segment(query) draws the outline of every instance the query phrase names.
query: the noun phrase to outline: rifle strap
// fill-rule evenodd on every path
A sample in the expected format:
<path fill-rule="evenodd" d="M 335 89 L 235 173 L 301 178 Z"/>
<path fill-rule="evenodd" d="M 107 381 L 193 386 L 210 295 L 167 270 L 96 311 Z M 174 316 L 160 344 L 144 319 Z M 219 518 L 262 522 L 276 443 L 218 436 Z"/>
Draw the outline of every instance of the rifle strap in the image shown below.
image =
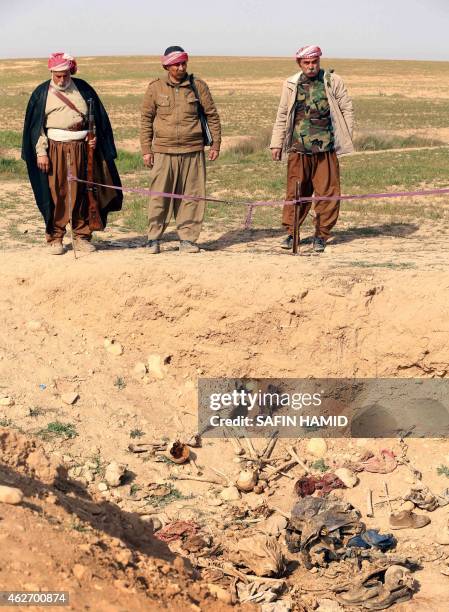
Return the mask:
<path fill-rule="evenodd" d="M 200 110 L 204 115 L 204 109 L 202 104 L 201 101 L 198 90 L 194 82 L 194 76 L 195 75 L 191 74 L 189 76 L 189 80 L 191 88 L 193 91 L 197 99 L 198 105 Z"/>
<path fill-rule="evenodd" d="M 79 110 L 64 94 L 55 88 L 51 85 L 50 84 L 49 88 L 52 93 L 72 110 L 81 116 L 84 120 L 86 119 L 86 115 Z"/>

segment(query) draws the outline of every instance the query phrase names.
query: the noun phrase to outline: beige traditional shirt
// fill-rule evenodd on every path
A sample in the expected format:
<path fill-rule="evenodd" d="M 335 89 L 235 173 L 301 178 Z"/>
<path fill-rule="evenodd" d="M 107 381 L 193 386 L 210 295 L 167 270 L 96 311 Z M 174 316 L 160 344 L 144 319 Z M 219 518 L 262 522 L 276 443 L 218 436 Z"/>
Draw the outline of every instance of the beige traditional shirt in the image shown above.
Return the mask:
<path fill-rule="evenodd" d="M 61 132 L 61 137 L 57 137 L 57 130 L 63 131 L 80 122 L 81 118 L 80 115 L 70 108 L 52 92 L 52 84 L 48 93 L 45 111 L 44 129 L 41 134 L 36 145 L 36 154 L 39 156 L 46 155 L 48 148 L 48 138 L 47 131 L 51 130 L 52 139 L 59 140 L 67 140 L 66 133 Z M 84 99 L 79 92 L 72 79 L 69 85 L 65 90 L 59 89 L 75 106 L 81 113 L 87 114 L 87 105 Z M 71 139 L 81 139 L 87 135 L 87 132 L 72 132 L 73 135 Z"/>

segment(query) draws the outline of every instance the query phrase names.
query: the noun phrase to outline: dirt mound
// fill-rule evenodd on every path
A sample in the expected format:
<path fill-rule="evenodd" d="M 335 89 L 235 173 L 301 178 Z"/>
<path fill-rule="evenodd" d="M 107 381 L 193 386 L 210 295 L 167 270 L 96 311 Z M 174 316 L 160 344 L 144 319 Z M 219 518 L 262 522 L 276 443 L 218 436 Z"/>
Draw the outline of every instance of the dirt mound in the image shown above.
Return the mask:
<path fill-rule="evenodd" d="M 30 478 L 36 479 L 46 484 L 54 484 L 60 478 L 65 478 L 67 474 L 66 469 L 58 462 L 56 458 L 49 458 L 45 452 L 35 441 L 13 431 L 3 430 L 0 429 L 0 456 L 3 463 Z"/>
<path fill-rule="evenodd" d="M 226 610 L 231 608 L 216 601 L 207 588 L 197 583 L 198 576 L 187 561 L 172 554 L 166 546 L 153 538 L 151 523 L 140 523 L 137 517 L 127 516 L 92 499 L 86 491 L 64 478 L 64 470 L 48 457 L 38 442 L 15 432 L 0 430 L 0 483 L 20 488 L 25 492 L 25 499 L 21 506 L 0 505 L 0 590 L 65 591 L 70 593 L 71 609 L 122 610 L 128 609 L 147 610 L 166 608 Z M 57 487 L 52 484 L 57 475 Z"/>
<path fill-rule="evenodd" d="M 0 359 L 1 395 L 12 399 L 0 407 L 1 483 L 20 487 L 26 495 L 23 507 L 0 507 L 0 567 L 0 586 L 65 588 L 73 593 L 75 610 L 89 603 L 96 609 L 151 609 L 148 602 L 180 609 L 218 609 L 219 603 L 209 594 L 207 567 L 201 570 L 178 558 L 191 555 L 154 537 L 150 520 L 195 521 L 223 547 L 251 533 L 239 510 L 217 502 L 218 489 L 209 483 L 181 478 L 197 478 L 197 471 L 215 468 L 234 478 L 238 466 L 230 442 L 211 440 L 195 451 L 198 465 L 173 466 L 153 455 L 129 452 L 130 443 L 165 440 L 196 431 L 197 377 L 331 377 L 446 376 L 449 370 L 446 352 L 448 287 L 443 283 L 436 260 L 418 269 L 351 266 L 353 252 L 342 245 L 340 255 L 298 258 L 278 255 L 269 237 L 257 253 L 230 245 L 229 250 L 182 258 L 167 244 L 163 254 L 150 259 L 143 249 L 122 249 L 119 242 L 74 262 L 70 254 L 49 260 L 43 251 L 5 253 L 0 284 Z M 410 456 L 423 472 L 426 484 L 441 492 L 435 473 L 448 451 L 443 441 L 432 443 L 413 439 L 410 444 Z M 403 539 L 404 554 L 419 552 L 423 560 L 422 589 L 409 607 L 430 600 L 440 570 L 433 567 L 427 535 L 418 534 Z M 363 509 L 368 486 L 380 497 L 383 483 L 377 476 L 365 474 L 359 486 L 344 493 L 353 505 Z M 287 513 L 292 504 L 293 484 L 286 479 L 274 487 L 269 501 Z M 112 460 L 125 465 L 127 477 L 117 488 L 105 484 L 105 468 Z M 406 468 L 400 467 L 389 480 L 390 489 L 398 498 L 405 493 Z M 301 572 L 290 581 L 299 594 L 303 586 L 313 588 L 311 576 Z M 371 525 L 388 529 L 387 508 L 384 504 Z M 347 441 L 329 444 L 329 457 L 345 454 Z M 256 493 L 248 493 L 238 504 L 261 505 Z M 302 457 L 306 451 L 305 444 L 295 441 Z M 443 583 L 439 592 L 442 601 L 448 592 Z M 288 450 L 280 443 L 279 462 Z M 375 262 L 381 257 L 377 251 L 368 256 Z M 70 404 L 63 399 L 67 395 L 77 398 Z M 122 349 L 111 353 L 111 345 Z"/>

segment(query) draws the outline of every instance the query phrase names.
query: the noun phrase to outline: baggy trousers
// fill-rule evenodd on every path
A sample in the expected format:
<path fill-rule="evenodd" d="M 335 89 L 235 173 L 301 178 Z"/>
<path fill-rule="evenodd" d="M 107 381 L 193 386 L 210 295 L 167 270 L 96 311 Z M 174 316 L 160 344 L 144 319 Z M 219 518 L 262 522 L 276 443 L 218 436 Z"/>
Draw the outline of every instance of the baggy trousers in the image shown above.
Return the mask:
<path fill-rule="evenodd" d="M 204 151 L 176 154 L 154 153 L 154 164 L 151 175 L 150 189 L 154 191 L 205 197 L 205 187 L 206 175 Z M 180 240 L 197 241 L 201 231 L 205 210 L 205 201 L 173 198 L 161 196 L 151 196 L 149 206 L 149 217 L 148 240 L 155 240 L 160 239 L 168 225 L 173 214 L 175 218 L 177 230 Z"/>
<path fill-rule="evenodd" d="M 51 234 L 46 234 L 46 242 L 62 242 L 66 229 L 66 225 L 70 222 L 69 187 L 67 182 L 68 156 L 70 156 L 70 169 L 73 176 L 84 178 L 86 170 L 86 145 L 85 141 L 60 142 L 49 140 L 48 154 L 50 162 L 50 169 L 48 177 L 50 191 L 55 207 L 54 213 L 53 230 Z M 89 240 L 92 236 L 89 227 L 85 185 L 72 180 L 70 185 L 73 210 L 72 214 L 73 232 L 76 237 Z"/>
<path fill-rule="evenodd" d="M 301 187 L 301 196 L 334 197 L 341 195 L 340 182 L 339 163 L 335 152 L 325 152 L 308 155 L 293 152 L 288 155 L 287 184 L 286 200 L 293 200 L 296 196 L 296 184 L 299 180 Z M 315 236 L 328 240 L 330 232 L 338 220 L 340 204 L 338 200 L 321 200 L 315 203 Z M 282 225 L 287 228 L 288 233 L 293 235 L 294 205 L 284 205 L 282 219 Z M 306 203 L 299 218 L 299 226 L 303 223 L 311 207 L 311 203 Z"/>

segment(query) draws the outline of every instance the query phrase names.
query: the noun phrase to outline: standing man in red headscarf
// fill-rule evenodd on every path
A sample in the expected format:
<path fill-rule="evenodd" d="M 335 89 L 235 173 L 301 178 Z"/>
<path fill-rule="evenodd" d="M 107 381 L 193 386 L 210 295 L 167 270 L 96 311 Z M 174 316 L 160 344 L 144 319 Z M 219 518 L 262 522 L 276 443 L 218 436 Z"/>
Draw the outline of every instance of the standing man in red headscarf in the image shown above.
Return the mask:
<path fill-rule="evenodd" d="M 207 84 L 187 73 L 188 54 L 178 45 L 167 48 L 161 59 L 163 67 L 166 71 L 166 77 L 154 79 L 149 83 L 142 106 L 140 139 L 144 164 L 151 169 L 150 189 L 157 192 L 184 194 L 200 198 L 194 200 L 187 198 L 181 199 L 168 196 L 152 196 L 149 205 L 148 252 L 154 254 L 160 253 L 160 241 L 173 213 L 180 241 L 179 251 L 185 253 L 196 253 L 200 251 L 197 242 L 201 231 L 205 208 L 205 188 L 206 174 L 204 145 L 210 145 L 208 160 L 213 161 L 218 158 L 221 140 L 221 128 L 219 116 Z M 205 128 L 200 119 L 207 120 L 211 138 L 207 137 Z"/>
<path fill-rule="evenodd" d="M 341 195 L 338 155 L 351 154 L 354 150 L 352 141 L 353 125 L 353 105 L 342 79 L 336 73 L 324 71 L 320 65 L 321 49 L 317 46 L 307 46 L 299 49 L 296 54 L 296 60 L 300 70 L 284 82 L 279 106 L 273 130 L 270 147 L 273 161 L 280 161 L 283 152 L 288 153 L 287 188 L 286 200 L 294 200 L 296 196 L 296 183 L 300 182 L 301 196 L 310 196 L 336 198 Z M 315 209 L 315 233 L 313 247 L 316 252 L 323 252 L 331 230 L 337 222 L 339 211 L 339 199 L 329 199 L 316 202 Z M 282 248 L 291 249 L 293 244 L 293 231 L 294 205 L 284 205 L 282 223 L 288 234 L 282 244 Z M 299 220 L 299 226 L 303 223 L 310 209 L 310 204 L 303 208 Z"/>
<path fill-rule="evenodd" d="M 94 180 L 99 183 L 120 186 L 120 180 L 113 160 L 117 157 L 111 125 L 107 114 L 95 90 L 84 80 L 72 77 L 77 71 L 77 61 L 70 55 L 58 52 L 50 55 L 48 62 L 51 78 L 40 85 L 32 92 L 27 108 L 23 133 L 22 158 L 26 161 L 30 180 L 38 207 L 45 220 L 47 245 L 51 254 L 60 256 L 65 252 L 63 241 L 67 224 L 71 222 L 71 227 L 77 249 L 88 252 L 97 250 L 91 242 L 92 232 L 89 225 L 85 185 L 74 181 L 68 184 L 67 177 L 69 168 L 72 175 L 81 179 L 86 180 L 87 146 L 94 148 Z M 99 188 L 96 195 L 103 224 L 105 226 L 108 212 L 120 210 L 122 205 L 122 195 L 120 191 Z M 87 112 L 89 99 L 93 101 L 93 113 L 97 136 L 88 140 Z"/>

